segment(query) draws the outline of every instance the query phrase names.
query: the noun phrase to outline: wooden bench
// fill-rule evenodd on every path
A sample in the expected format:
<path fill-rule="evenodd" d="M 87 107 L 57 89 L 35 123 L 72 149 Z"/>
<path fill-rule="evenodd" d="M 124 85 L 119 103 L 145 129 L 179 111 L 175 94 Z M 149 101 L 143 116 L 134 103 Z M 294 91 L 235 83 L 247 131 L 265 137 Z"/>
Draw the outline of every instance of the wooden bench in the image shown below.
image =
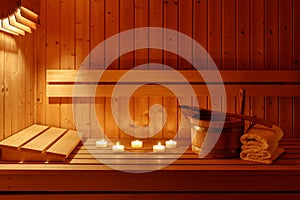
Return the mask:
<path fill-rule="evenodd" d="M 283 139 L 279 145 L 285 149 L 285 153 L 271 165 L 267 165 L 244 161 L 239 158 L 225 159 L 201 159 L 188 148 L 184 154 L 173 162 L 160 170 L 147 173 L 131 173 L 115 170 L 118 166 L 128 171 L 146 170 L 152 168 L 153 162 L 157 164 L 164 163 L 173 158 L 177 150 L 168 151 L 162 155 L 149 154 L 143 159 L 143 163 L 137 166 L 134 162 L 137 156 L 133 153 L 115 154 L 109 149 L 102 150 L 95 147 L 95 141 L 91 139 L 86 141 L 85 145 L 78 145 L 63 163 L 50 162 L 46 163 L 0 163 L 0 190 L 5 191 L 4 198 L 17 191 L 23 199 L 50 197 L 80 199 L 88 197 L 92 199 L 131 199 L 135 198 L 142 199 L 160 198 L 165 199 L 214 199 L 218 198 L 245 199 L 263 198 L 267 199 L 300 198 L 300 139 Z M 300 97 L 299 71 L 224 71 L 220 72 L 224 81 L 227 96 L 237 96 L 239 88 L 245 88 L 248 96 Z M 53 98 L 60 97 L 71 98 L 73 94 L 74 82 L 77 70 L 47 70 L 47 97 Z M 85 89 L 91 84 L 101 85 L 102 91 L 95 94 L 98 98 L 110 96 L 114 85 L 126 71 L 118 70 L 108 70 L 101 82 L 95 77 L 81 82 Z M 209 95 L 207 89 L 201 77 L 195 77 L 195 71 L 180 71 L 190 81 L 197 94 L 205 96 Z M 158 85 L 146 85 L 146 91 L 137 91 L 134 96 L 156 95 L 163 96 L 170 93 Z M 136 76 L 146 73 L 150 75 L 149 71 L 136 71 Z M 79 97 L 88 97 L 83 89 L 79 95 Z M 129 141 L 119 139 L 128 147 Z M 93 71 L 88 71 L 87 76 L 93 77 Z M 174 84 L 171 80 L 165 80 L 165 83 Z M 146 145 L 144 151 L 150 151 Z M 103 164 L 101 160 L 110 165 Z M 123 84 L 133 84 L 128 82 Z"/>
<path fill-rule="evenodd" d="M 80 137 L 76 131 L 35 124 L 23 130 L 22 130 L 15 134 L 0 142 L 0 147 L 2 150 L 2 160 L 7 161 L 18 161 L 22 162 L 27 161 L 64 161 L 74 149 L 80 141 Z"/>
<path fill-rule="evenodd" d="M 85 197 L 92 199 L 102 198 L 109 199 L 131 199 L 135 197 L 143 199 L 150 199 L 156 196 L 165 199 L 197 199 L 201 198 L 209 199 L 213 197 L 237 199 L 251 199 L 256 198 L 279 199 L 286 197 L 298 198 L 300 194 L 300 140 L 282 140 L 279 145 L 287 151 L 271 165 L 259 164 L 241 160 L 237 158 L 229 159 L 201 159 L 189 149 L 178 159 L 161 170 L 147 173 L 128 173 L 116 170 L 98 161 L 94 156 L 106 160 L 113 167 L 121 166 L 127 170 L 145 170 L 150 169 L 154 159 L 156 163 L 163 163 L 172 157 L 174 152 L 170 151 L 162 155 L 149 154 L 144 160 L 144 164 L 138 166 L 133 162 L 136 155 L 131 153 L 117 154 L 108 149 L 104 151 L 95 147 L 95 141 L 87 140 L 84 146 L 79 144 L 66 160 L 68 163 L 59 164 L 51 162 L 47 164 L 33 164 L 25 162 L 21 164 L 0 164 L 0 191 L 6 191 L 3 197 L 8 197 L 12 193 L 25 199 L 47 197 L 67 198 L 78 199 Z M 92 149 L 94 154 L 89 154 Z"/>

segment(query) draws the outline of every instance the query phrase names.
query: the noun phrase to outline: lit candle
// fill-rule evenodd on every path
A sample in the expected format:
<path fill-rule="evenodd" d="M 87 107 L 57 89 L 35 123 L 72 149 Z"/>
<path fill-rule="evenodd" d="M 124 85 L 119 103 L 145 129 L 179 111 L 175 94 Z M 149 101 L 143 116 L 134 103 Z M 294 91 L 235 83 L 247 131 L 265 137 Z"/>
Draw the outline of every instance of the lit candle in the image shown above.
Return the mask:
<path fill-rule="evenodd" d="M 134 148 L 142 148 L 143 146 L 143 142 L 138 140 L 134 140 L 136 141 L 131 141 L 131 147 Z"/>
<path fill-rule="evenodd" d="M 164 152 L 165 150 L 165 146 L 160 144 L 162 143 L 160 142 L 159 141 L 157 145 L 153 145 L 153 152 L 160 153 L 160 152 Z"/>
<path fill-rule="evenodd" d="M 96 146 L 102 148 L 104 148 L 108 146 L 108 142 L 106 140 L 102 139 L 98 141 L 96 141 Z"/>
<path fill-rule="evenodd" d="M 115 146 L 114 144 L 112 147 L 112 151 L 115 152 L 124 152 L 124 145 L 120 145 L 118 141 Z"/>
<path fill-rule="evenodd" d="M 172 149 L 170 148 L 176 148 L 177 146 L 177 142 L 172 140 L 168 140 L 170 141 L 166 141 L 166 148 Z"/>

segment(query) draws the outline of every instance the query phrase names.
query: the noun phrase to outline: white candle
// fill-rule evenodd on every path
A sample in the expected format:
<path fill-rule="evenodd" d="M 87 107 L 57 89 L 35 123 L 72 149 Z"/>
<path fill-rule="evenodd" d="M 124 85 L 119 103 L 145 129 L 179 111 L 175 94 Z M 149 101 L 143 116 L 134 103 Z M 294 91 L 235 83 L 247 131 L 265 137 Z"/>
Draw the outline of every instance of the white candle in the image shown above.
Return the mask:
<path fill-rule="evenodd" d="M 106 140 L 102 139 L 98 141 L 96 141 L 96 146 L 102 148 L 104 148 L 108 146 L 108 142 Z"/>
<path fill-rule="evenodd" d="M 115 146 L 114 144 L 112 147 L 112 151 L 115 152 L 124 152 L 124 145 L 120 145 L 118 141 Z"/>
<path fill-rule="evenodd" d="M 153 145 L 153 152 L 160 153 L 160 152 L 164 152 L 165 151 L 165 147 L 166 146 L 162 145 L 161 144 L 159 141 L 157 145 Z"/>
<path fill-rule="evenodd" d="M 138 140 L 134 140 L 136 141 L 131 141 L 131 147 L 134 148 L 142 148 L 143 146 L 143 142 Z"/>
<path fill-rule="evenodd" d="M 172 140 L 168 140 L 170 141 L 166 141 L 166 148 L 172 149 L 170 148 L 176 148 L 177 146 L 177 142 Z"/>

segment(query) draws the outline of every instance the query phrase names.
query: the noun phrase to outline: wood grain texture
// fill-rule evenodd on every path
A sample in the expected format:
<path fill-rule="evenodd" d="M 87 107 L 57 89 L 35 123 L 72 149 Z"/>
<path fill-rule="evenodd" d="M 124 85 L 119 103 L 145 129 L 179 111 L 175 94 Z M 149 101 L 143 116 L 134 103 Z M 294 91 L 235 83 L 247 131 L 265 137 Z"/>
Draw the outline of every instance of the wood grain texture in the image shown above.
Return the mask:
<path fill-rule="evenodd" d="M 300 2 L 294 0 L 293 3 L 293 50 L 293 69 L 298 70 L 300 69 L 299 61 L 300 55 L 300 53 L 299 48 L 296 47 L 300 45 L 300 41 L 299 37 L 296 36 L 300 34 L 300 12 L 297 11 L 300 10 Z M 300 137 L 300 100 L 298 97 L 294 97 L 293 100 L 293 137 L 297 138 Z"/>
<path fill-rule="evenodd" d="M 293 4 L 292 0 L 283 1 L 279 1 L 279 6 L 280 10 L 279 11 L 279 69 L 293 69 L 293 40 L 293 23 L 292 25 L 293 14 L 292 10 Z M 284 98 L 280 97 L 279 100 L 279 122 L 280 126 L 285 132 L 284 136 L 289 138 L 293 136 L 293 121 L 290 116 L 293 111 L 293 107 L 292 97 L 288 97 Z"/>
<path fill-rule="evenodd" d="M 0 140 L 1 140 L 5 137 L 4 132 L 5 125 L 4 124 L 4 101 L 5 103 L 4 98 L 4 71 L 5 73 L 4 65 L 4 42 L 3 44 L 4 38 L 4 34 L 2 33 L 0 33 L 0 82 L 1 86 L 0 101 Z"/>
<path fill-rule="evenodd" d="M 103 0 L 96 1 L 92 0 L 89 7 L 85 7 L 85 16 L 90 19 L 86 24 L 90 37 L 90 50 L 94 47 L 96 43 L 122 31 L 128 30 L 136 26 L 141 27 L 146 25 L 169 28 L 180 31 L 196 39 L 211 55 L 224 70 L 235 69 L 243 70 L 247 69 L 252 70 L 283 70 L 287 67 L 297 69 L 298 45 L 296 34 L 298 29 L 298 11 L 299 7 L 297 1 L 290 1 L 267 0 L 263 1 L 253 0 L 249 1 L 231 0 L 218 0 L 214 1 L 201 0 L 173 1 L 151 0 L 144 3 L 136 1 L 111 1 Z M 285 116 L 289 116 L 289 110 L 297 105 L 290 99 L 286 108 L 281 108 L 283 103 L 277 96 L 271 97 L 258 92 L 260 96 L 251 98 L 249 102 L 249 114 L 264 116 L 278 122 L 282 119 L 281 113 L 286 112 Z M 148 60 L 152 62 L 169 64 L 178 69 L 189 65 L 177 56 L 158 50 L 148 50 L 148 59 L 143 55 L 137 57 L 133 56 L 142 52 L 131 52 L 119 58 L 112 64 L 111 69 L 129 69 L 134 65 L 133 59 Z M 43 116 L 47 116 L 43 105 L 47 99 L 44 95 L 45 91 L 43 84 L 43 70 L 49 68 L 45 66 L 38 69 L 39 88 L 38 95 L 39 99 L 37 119 L 43 122 Z M 46 21 L 40 28 L 38 36 L 42 42 L 37 44 L 42 47 L 44 34 L 51 38 L 53 29 L 49 29 Z M 67 109 L 63 111 L 64 106 L 70 106 L 61 101 L 56 102 L 52 100 L 52 104 L 60 104 L 60 123 L 64 122 L 64 118 L 70 118 L 70 111 Z M 61 8 L 58 14 L 62 16 L 66 15 L 78 18 L 81 12 L 79 1 L 68 3 L 74 5 L 79 12 L 62 14 L 63 4 L 67 2 L 60 3 Z M 290 125 L 291 121 L 287 122 L 285 126 L 288 132 L 293 132 L 296 128 L 298 116 L 294 109 L 293 124 Z M 236 107 L 234 98 L 230 97 L 227 100 L 227 106 L 229 110 L 235 111 Z M 42 51 L 37 53 L 41 61 L 49 57 L 41 47 Z M 52 12 L 50 7 L 44 6 L 44 11 L 49 16 L 55 15 L 56 11 Z M 68 38 L 69 46 L 76 45 L 76 36 Z M 207 105 L 206 96 L 199 100 L 203 106 Z M 194 51 L 192 56 L 194 61 L 198 58 Z M 272 78 L 271 75 L 261 74 L 267 79 Z M 171 41 L 175 46 L 181 44 L 176 41 Z M 159 38 L 150 34 L 149 39 Z M 286 95 L 286 91 L 280 91 L 280 95 Z M 250 93 L 254 92 L 254 88 L 248 88 Z M 225 99 L 222 99 L 223 109 L 225 106 Z M 164 46 L 167 41 L 161 41 Z M 60 59 L 64 59 L 60 52 Z M 288 62 L 289 66 L 282 66 Z M 59 43 L 63 40 L 61 35 Z M 206 69 L 205 65 L 199 67 Z M 48 33 L 46 34 L 44 24 Z M 283 55 L 284 51 L 289 53 Z M 59 44 L 60 48 L 64 48 Z"/>

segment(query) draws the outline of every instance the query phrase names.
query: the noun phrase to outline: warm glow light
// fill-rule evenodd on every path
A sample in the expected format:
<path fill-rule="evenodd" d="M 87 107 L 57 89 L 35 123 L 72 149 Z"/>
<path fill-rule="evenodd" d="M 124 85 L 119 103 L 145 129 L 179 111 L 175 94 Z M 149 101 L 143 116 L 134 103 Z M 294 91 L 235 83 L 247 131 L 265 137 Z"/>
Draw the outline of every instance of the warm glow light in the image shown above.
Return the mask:
<path fill-rule="evenodd" d="M 22 6 L 20 7 L 21 11 L 21 15 L 28 19 L 29 20 L 34 22 L 38 24 L 39 24 L 39 19 L 38 15 L 26 8 Z"/>
<path fill-rule="evenodd" d="M 9 19 L 10 26 L 11 25 L 15 27 L 20 29 L 29 33 L 31 33 L 31 28 L 16 21 L 16 19 L 15 15 L 12 15 L 8 17 Z"/>
<path fill-rule="evenodd" d="M 9 20 L 10 19 L 6 18 L 2 20 L 2 24 L 3 28 L 7 29 L 8 30 L 16 33 L 21 35 L 25 35 L 25 31 L 22 30 L 16 27 L 10 25 Z"/>
<path fill-rule="evenodd" d="M 1 31 L 11 34 L 16 35 L 20 35 L 16 33 L 11 31 L 4 28 L 3 27 L 2 25 L 3 23 L 2 19 L 0 19 L 0 31 Z"/>
<path fill-rule="evenodd" d="M 16 18 L 16 21 L 25 25 L 35 30 L 36 30 L 37 27 L 35 23 L 29 20 L 21 15 L 21 11 L 22 10 L 18 9 L 17 10 L 14 14 Z"/>
<path fill-rule="evenodd" d="M 25 32 L 32 33 L 32 29 L 36 30 L 37 26 L 36 23 L 40 24 L 38 15 L 33 12 L 25 7 L 21 6 L 21 7 L 17 9 L 10 15 L 5 18 L 0 19 L 0 31 L 16 35 L 25 35 Z"/>

